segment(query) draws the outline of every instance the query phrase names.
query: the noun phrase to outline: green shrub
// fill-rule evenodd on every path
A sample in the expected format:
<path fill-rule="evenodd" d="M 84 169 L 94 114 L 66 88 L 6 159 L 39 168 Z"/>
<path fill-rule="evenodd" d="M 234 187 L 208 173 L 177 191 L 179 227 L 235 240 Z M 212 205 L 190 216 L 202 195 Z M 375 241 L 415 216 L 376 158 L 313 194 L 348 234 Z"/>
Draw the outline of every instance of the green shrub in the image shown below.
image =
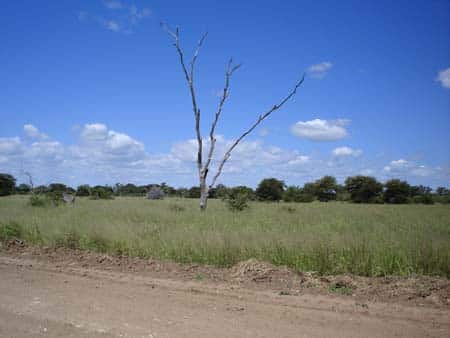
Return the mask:
<path fill-rule="evenodd" d="M 243 211 L 243 210 L 248 208 L 249 206 L 248 202 L 250 198 L 248 194 L 244 192 L 232 189 L 231 188 L 225 200 L 226 203 L 229 210 L 234 211 Z"/>
<path fill-rule="evenodd" d="M 181 205 L 177 204 L 170 204 L 168 207 L 169 210 L 175 212 L 181 212 L 185 211 L 185 207 Z"/>
<path fill-rule="evenodd" d="M 258 186 L 255 193 L 258 199 L 262 201 L 279 201 L 282 199 L 285 186 L 285 182 L 274 178 L 266 178 L 261 181 Z"/>
<path fill-rule="evenodd" d="M 130 249 L 126 242 L 126 241 L 121 240 L 117 240 L 112 243 L 112 252 L 116 255 L 120 256 L 125 255 L 129 255 L 131 250 Z"/>
<path fill-rule="evenodd" d="M 113 192 L 109 187 L 96 186 L 91 189 L 91 194 L 89 198 L 92 200 L 96 200 L 103 199 L 110 200 L 114 199 Z"/>
<path fill-rule="evenodd" d="M 418 204 L 434 204 L 434 201 L 431 195 L 432 194 L 426 194 L 424 195 L 417 195 L 412 197 L 412 202 Z"/>
<path fill-rule="evenodd" d="M 13 222 L 8 222 L 10 223 L 2 224 L 0 226 L 0 241 L 4 241 L 9 239 L 18 238 L 22 238 L 23 234 L 23 230 L 21 225 L 19 223 Z"/>
<path fill-rule="evenodd" d="M 73 231 L 69 231 L 69 232 L 63 234 L 59 237 L 56 238 L 56 243 L 55 243 L 57 247 L 65 247 L 71 249 L 77 249 L 81 248 L 81 237 L 77 232 Z"/>
<path fill-rule="evenodd" d="M 0 196 L 5 196 L 13 194 L 15 190 L 15 186 L 16 180 L 12 175 L 4 173 L 0 173 Z"/>
<path fill-rule="evenodd" d="M 107 239 L 106 238 L 99 234 L 95 233 L 96 234 L 91 235 L 86 242 L 86 244 L 87 248 L 94 251 L 101 252 L 103 253 L 108 251 L 109 247 L 109 243 Z"/>
<path fill-rule="evenodd" d="M 44 207 L 48 205 L 49 204 L 49 200 L 48 199 L 45 195 L 37 194 L 32 194 L 29 199 L 29 202 L 31 206 L 36 207 Z"/>
<path fill-rule="evenodd" d="M 310 203 L 314 201 L 315 200 L 315 196 L 311 194 L 305 193 L 303 193 L 299 195 L 296 201 L 300 203 Z"/>

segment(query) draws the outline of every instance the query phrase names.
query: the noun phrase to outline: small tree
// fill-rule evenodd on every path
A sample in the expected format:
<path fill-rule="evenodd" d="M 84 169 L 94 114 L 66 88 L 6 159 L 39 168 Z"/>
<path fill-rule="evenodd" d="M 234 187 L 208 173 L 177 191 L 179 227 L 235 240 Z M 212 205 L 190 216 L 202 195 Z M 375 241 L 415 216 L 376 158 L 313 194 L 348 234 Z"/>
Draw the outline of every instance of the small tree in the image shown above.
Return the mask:
<path fill-rule="evenodd" d="M 239 186 L 228 189 L 226 196 L 224 199 L 230 211 L 241 211 L 249 207 L 248 201 L 254 197 L 253 189 L 243 186 Z"/>
<path fill-rule="evenodd" d="M 89 185 L 80 185 L 79 187 L 78 185 L 76 192 L 76 196 L 83 197 L 85 197 L 90 196 L 91 192 L 91 189 Z"/>
<path fill-rule="evenodd" d="M 15 191 L 16 180 L 12 175 L 4 173 L 0 173 L 0 196 L 5 196 L 13 194 Z"/>
<path fill-rule="evenodd" d="M 203 140 L 201 130 L 201 115 L 197 100 L 194 80 L 195 66 L 199 53 L 207 34 L 204 34 L 199 41 L 193 56 L 189 64 L 186 64 L 184 53 L 181 47 L 179 29 L 171 30 L 165 23 L 160 24 L 174 40 L 174 45 L 177 51 L 184 76 L 188 85 L 194 114 L 197 145 L 197 169 L 199 178 L 200 194 L 200 210 L 206 209 L 209 190 L 214 186 L 218 178 L 221 174 L 224 166 L 230 157 L 232 152 L 242 140 L 256 128 L 260 123 L 271 115 L 275 111 L 279 109 L 296 94 L 297 90 L 303 82 L 305 77 L 304 75 L 294 86 L 292 90 L 282 99 L 276 104 L 272 106 L 258 117 L 255 122 L 236 139 L 227 150 L 219 164 L 216 172 L 209 185 L 207 179 L 214 154 L 216 141 L 215 130 L 225 103 L 229 96 L 230 90 L 230 81 L 233 74 L 236 70 L 240 68 L 241 64 L 234 64 L 232 57 L 228 62 L 225 73 L 225 82 L 224 87 L 209 133 L 209 148 L 205 159 L 203 155 Z"/>
<path fill-rule="evenodd" d="M 285 184 L 283 181 L 278 180 L 274 178 L 268 178 L 262 180 L 259 184 L 256 190 L 256 195 L 259 200 L 264 201 L 278 201 L 282 200 Z"/>
<path fill-rule="evenodd" d="M 287 187 L 283 194 L 283 201 L 288 202 L 298 202 L 301 198 L 302 193 L 302 189 L 300 187 L 296 186 L 290 186 L 288 187 Z"/>
<path fill-rule="evenodd" d="M 352 202 L 359 203 L 370 203 L 375 201 L 375 198 L 381 194 L 383 187 L 381 183 L 380 183 L 373 177 L 359 175 L 359 176 L 348 177 L 345 181 L 345 188 L 350 194 L 350 198 Z"/>
<path fill-rule="evenodd" d="M 332 176 L 324 176 L 324 177 L 318 180 L 314 183 L 315 187 L 315 193 L 319 201 L 326 202 L 337 199 L 336 198 L 336 194 L 337 184 L 336 178 Z"/>
<path fill-rule="evenodd" d="M 31 191 L 31 187 L 27 184 L 23 183 L 16 187 L 16 192 L 19 194 L 27 194 Z"/>
<path fill-rule="evenodd" d="M 406 181 L 402 181 L 398 179 L 391 179 L 385 183 L 385 189 L 383 199 L 384 197 L 385 202 L 390 203 L 399 204 L 403 203 L 407 203 L 410 192 L 410 185 Z"/>
<path fill-rule="evenodd" d="M 436 189 L 436 194 L 440 196 L 444 196 L 449 194 L 449 189 L 448 189 L 444 187 L 441 186 Z"/>

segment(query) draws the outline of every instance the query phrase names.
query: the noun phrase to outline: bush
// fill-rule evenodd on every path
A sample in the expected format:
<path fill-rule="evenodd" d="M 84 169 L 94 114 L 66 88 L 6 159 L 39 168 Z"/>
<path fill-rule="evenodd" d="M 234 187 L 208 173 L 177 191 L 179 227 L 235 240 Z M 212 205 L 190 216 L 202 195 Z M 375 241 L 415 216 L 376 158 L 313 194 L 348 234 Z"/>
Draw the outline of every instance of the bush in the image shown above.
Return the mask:
<path fill-rule="evenodd" d="M 303 192 L 302 194 L 298 196 L 297 202 L 304 203 L 310 203 L 314 201 L 315 200 L 315 196 L 314 195 Z"/>
<path fill-rule="evenodd" d="M 230 189 L 229 190 L 225 199 L 225 201 L 229 210 L 234 211 L 241 211 L 249 207 L 248 203 L 251 197 L 249 193 L 244 191 L 238 187 Z"/>
<path fill-rule="evenodd" d="M 76 192 L 76 196 L 83 197 L 85 197 L 90 196 L 91 192 L 91 189 L 89 185 L 80 185 L 79 187 L 78 185 Z"/>
<path fill-rule="evenodd" d="M 307 192 L 299 187 L 295 186 L 291 186 L 286 189 L 286 190 L 283 195 L 283 201 L 288 202 L 295 202 L 308 203 L 314 201 L 315 198 L 314 195 Z"/>
<path fill-rule="evenodd" d="M 331 200 L 336 200 L 336 195 L 337 185 L 336 178 L 332 176 L 325 176 L 318 180 L 314 183 L 315 186 L 315 193 L 319 201 L 323 202 L 327 202 Z"/>
<path fill-rule="evenodd" d="M 54 191 L 46 193 L 46 196 L 50 204 L 55 205 L 53 206 L 58 206 L 64 203 L 63 194 L 63 192 L 61 191 Z"/>
<path fill-rule="evenodd" d="M 96 186 L 92 188 L 91 191 L 90 199 L 95 200 L 103 199 L 110 200 L 114 199 L 113 192 L 112 188 L 108 187 L 100 186 Z"/>
<path fill-rule="evenodd" d="M 426 194 L 424 195 L 417 195 L 412 198 L 413 202 L 413 203 L 420 204 L 434 204 L 434 201 L 432 196 L 430 195 L 432 194 Z"/>
<path fill-rule="evenodd" d="M 300 196 L 302 192 L 301 188 L 300 188 L 296 186 L 291 186 L 287 187 L 283 194 L 283 201 L 286 202 L 297 202 L 299 197 Z"/>
<path fill-rule="evenodd" d="M 268 178 L 262 180 L 259 184 L 256 190 L 256 195 L 259 200 L 264 201 L 279 201 L 282 199 L 285 185 L 283 181 L 278 180 L 274 178 Z"/>
<path fill-rule="evenodd" d="M 45 195 L 37 194 L 32 194 L 29 199 L 29 202 L 31 206 L 36 207 L 44 207 L 48 205 L 49 204 L 49 200 L 48 199 Z"/>
<path fill-rule="evenodd" d="M 408 203 L 408 199 L 410 191 L 410 185 L 406 181 L 402 181 L 398 179 L 391 179 L 385 183 L 384 200 L 385 202 L 390 203 L 397 204 Z"/>
<path fill-rule="evenodd" d="M 17 187 L 16 188 L 16 192 L 19 194 L 27 194 L 31 191 L 31 187 L 29 185 L 25 184 L 21 183 L 23 184 L 21 184 Z"/>
<path fill-rule="evenodd" d="M 15 186 L 16 180 L 13 176 L 5 173 L 0 173 L 0 196 L 5 196 L 13 194 L 15 190 Z"/>
<path fill-rule="evenodd" d="M 192 186 L 188 191 L 186 197 L 191 198 L 200 198 L 201 193 L 200 188 L 201 187 L 196 186 Z"/>
<path fill-rule="evenodd" d="M 374 177 L 367 176 L 363 176 L 359 175 L 359 176 L 348 177 L 345 181 L 345 187 L 349 194 L 350 192 L 350 198 L 353 202 L 358 203 L 373 203 L 375 199 L 379 196 L 382 191 L 382 184 L 377 181 Z"/>
<path fill-rule="evenodd" d="M 16 239 L 22 238 L 23 234 L 23 230 L 20 224 L 19 224 L 15 222 L 8 222 L 10 223 L 2 224 L 0 226 L 0 241 L 4 241 L 9 239 L 18 238 Z"/>
<path fill-rule="evenodd" d="M 79 234 L 74 231 L 69 231 L 69 232 L 62 234 L 60 237 L 56 238 L 56 243 L 55 243 L 57 247 L 65 247 L 71 249 L 79 249 L 81 246 L 81 238 Z"/>

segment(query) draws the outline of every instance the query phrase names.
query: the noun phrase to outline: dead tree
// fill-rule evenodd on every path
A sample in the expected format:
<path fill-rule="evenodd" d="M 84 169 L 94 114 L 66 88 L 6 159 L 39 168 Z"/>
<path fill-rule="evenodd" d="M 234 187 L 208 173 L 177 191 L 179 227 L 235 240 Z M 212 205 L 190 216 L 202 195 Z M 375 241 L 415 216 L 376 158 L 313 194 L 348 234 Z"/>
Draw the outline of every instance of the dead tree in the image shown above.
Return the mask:
<path fill-rule="evenodd" d="M 205 163 L 203 160 L 203 140 L 201 134 L 201 116 L 196 97 L 194 81 L 194 74 L 195 66 L 199 53 L 207 34 L 206 32 L 198 42 L 196 49 L 190 62 L 189 63 L 189 68 L 186 64 L 184 53 L 181 47 L 179 29 L 171 30 L 168 25 L 161 23 L 161 25 L 174 40 L 174 45 L 177 51 L 182 69 L 189 88 L 195 120 L 195 127 L 198 146 L 196 159 L 201 193 L 200 200 L 200 209 L 205 210 L 207 206 L 207 200 L 209 191 L 215 184 L 218 178 L 221 174 L 224 166 L 230 157 L 232 152 L 241 141 L 249 134 L 264 120 L 268 117 L 275 111 L 279 109 L 296 94 L 297 90 L 302 84 L 305 78 L 305 73 L 287 95 L 276 104 L 260 115 L 252 125 L 237 138 L 227 150 L 219 163 L 216 174 L 214 175 L 210 184 L 207 184 L 207 178 L 212 160 L 214 155 L 216 141 L 215 134 L 215 130 L 225 103 L 229 96 L 230 90 L 230 81 L 233 74 L 242 64 L 234 64 L 231 57 L 228 62 L 225 73 L 225 81 L 224 86 L 209 134 L 210 143 Z"/>

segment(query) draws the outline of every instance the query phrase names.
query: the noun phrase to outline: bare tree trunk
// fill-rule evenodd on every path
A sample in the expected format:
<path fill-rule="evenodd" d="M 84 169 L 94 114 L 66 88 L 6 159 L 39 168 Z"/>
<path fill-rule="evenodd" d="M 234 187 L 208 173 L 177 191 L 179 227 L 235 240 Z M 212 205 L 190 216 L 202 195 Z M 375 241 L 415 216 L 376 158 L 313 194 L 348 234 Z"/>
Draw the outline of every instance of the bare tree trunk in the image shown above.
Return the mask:
<path fill-rule="evenodd" d="M 206 210 L 207 205 L 207 201 L 209 190 L 206 181 L 206 177 L 201 177 L 200 180 L 200 210 L 202 211 Z"/>

